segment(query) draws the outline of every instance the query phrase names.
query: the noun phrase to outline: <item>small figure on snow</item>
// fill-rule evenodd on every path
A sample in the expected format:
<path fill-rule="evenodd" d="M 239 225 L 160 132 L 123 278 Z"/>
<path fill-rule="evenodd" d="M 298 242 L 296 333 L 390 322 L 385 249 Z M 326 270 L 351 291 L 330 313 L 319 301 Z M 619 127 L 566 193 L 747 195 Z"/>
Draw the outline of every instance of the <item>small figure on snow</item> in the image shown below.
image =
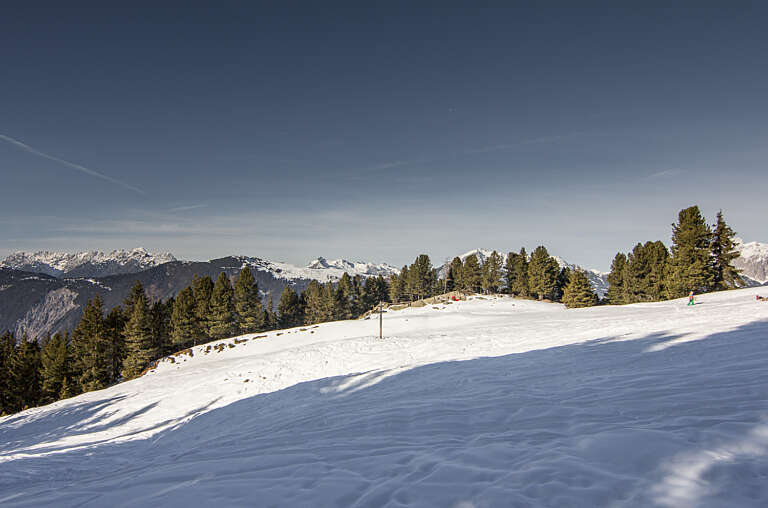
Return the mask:
<path fill-rule="evenodd" d="M 691 290 L 688 296 L 689 300 L 687 305 L 695 305 L 694 298 L 694 292 L 695 291 Z"/>

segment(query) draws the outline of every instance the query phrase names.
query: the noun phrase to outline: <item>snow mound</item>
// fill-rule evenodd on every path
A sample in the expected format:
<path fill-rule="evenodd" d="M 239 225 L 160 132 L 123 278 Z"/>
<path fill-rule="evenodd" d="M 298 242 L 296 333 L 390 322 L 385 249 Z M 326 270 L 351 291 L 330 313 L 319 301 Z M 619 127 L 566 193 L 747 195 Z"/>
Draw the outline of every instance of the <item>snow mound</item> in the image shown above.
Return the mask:
<path fill-rule="evenodd" d="M 768 303 L 756 300 L 756 288 L 700 296 L 692 308 L 684 300 L 567 310 L 563 306 L 498 296 L 384 313 L 384 340 L 379 340 L 377 319 L 332 323 L 211 342 L 165 360 L 143 378 L 0 419 L 0 502 L 5 506 L 250 506 L 708 506 L 765 506 L 768 502 L 768 347 Z"/>

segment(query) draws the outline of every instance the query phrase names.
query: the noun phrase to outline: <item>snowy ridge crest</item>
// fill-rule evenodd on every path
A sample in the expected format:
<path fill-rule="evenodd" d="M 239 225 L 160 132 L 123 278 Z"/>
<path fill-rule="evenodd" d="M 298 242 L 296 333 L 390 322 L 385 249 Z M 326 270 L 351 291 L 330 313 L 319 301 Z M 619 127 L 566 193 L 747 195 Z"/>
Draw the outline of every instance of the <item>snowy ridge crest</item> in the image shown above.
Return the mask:
<path fill-rule="evenodd" d="M 64 276 L 102 276 L 143 270 L 162 264 L 178 260 L 170 252 L 152 253 L 141 247 L 129 250 L 120 249 L 107 253 L 95 250 L 72 253 L 45 251 L 31 252 L 17 252 L 7 257 L 0 265 L 6 268 L 45 274 L 57 277 Z"/>
<path fill-rule="evenodd" d="M 366 262 L 352 262 L 342 259 L 338 259 L 329 261 L 322 257 L 315 258 L 305 267 L 299 267 L 288 263 L 271 261 L 258 258 L 242 256 L 238 258 L 243 264 L 242 266 L 248 266 L 259 270 L 271 272 L 277 278 L 289 280 L 297 279 L 316 280 L 320 282 L 333 282 L 339 280 L 345 272 L 352 276 L 359 275 L 363 277 L 375 277 L 380 275 L 386 277 L 399 273 L 398 269 L 385 263 L 378 264 Z"/>
<path fill-rule="evenodd" d="M 768 283 L 768 243 L 752 242 L 746 243 L 740 238 L 735 238 L 734 241 L 736 250 L 740 253 L 740 257 L 736 258 L 733 262 L 734 266 L 741 270 L 741 275 L 745 276 L 761 284 Z"/>

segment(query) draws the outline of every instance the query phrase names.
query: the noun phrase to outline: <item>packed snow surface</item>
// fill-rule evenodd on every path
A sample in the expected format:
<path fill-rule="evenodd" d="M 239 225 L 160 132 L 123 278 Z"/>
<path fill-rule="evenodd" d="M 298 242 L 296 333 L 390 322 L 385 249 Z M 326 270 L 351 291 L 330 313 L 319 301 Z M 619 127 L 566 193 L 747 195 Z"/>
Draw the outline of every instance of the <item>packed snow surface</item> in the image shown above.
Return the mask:
<path fill-rule="evenodd" d="M 464 507 L 515 506 L 588 507 L 645 506 L 678 507 L 768 506 L 768 302 L 756 300 L 760 287 L 699 296 L 695 306 L 685 306 L 685 300 L 568 310 L 559 305 L 509 298 L 484 298 L 384 313 L 384 340 L 378 339 L 378 319 L 340 322 L 212 342 L 159 364 L 156 370 L 137 380 L 0 419 L 0 503 L 4 506 L 313 506 L 431 506 Z"/>

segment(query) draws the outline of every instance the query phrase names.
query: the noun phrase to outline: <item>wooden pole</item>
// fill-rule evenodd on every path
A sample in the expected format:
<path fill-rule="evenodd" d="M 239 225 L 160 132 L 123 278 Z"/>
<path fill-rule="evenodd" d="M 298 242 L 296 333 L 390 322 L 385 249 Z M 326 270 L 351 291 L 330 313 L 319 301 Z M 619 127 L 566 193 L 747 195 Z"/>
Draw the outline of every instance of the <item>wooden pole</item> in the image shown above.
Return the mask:
<path fill-rule="evenodd" d="M 380 339 L 383 339 L 383 306 L 381 301 L 380 300 L 379 310 L 379 314 L 380 320 L 379 318 L 380 330 Z"/>

